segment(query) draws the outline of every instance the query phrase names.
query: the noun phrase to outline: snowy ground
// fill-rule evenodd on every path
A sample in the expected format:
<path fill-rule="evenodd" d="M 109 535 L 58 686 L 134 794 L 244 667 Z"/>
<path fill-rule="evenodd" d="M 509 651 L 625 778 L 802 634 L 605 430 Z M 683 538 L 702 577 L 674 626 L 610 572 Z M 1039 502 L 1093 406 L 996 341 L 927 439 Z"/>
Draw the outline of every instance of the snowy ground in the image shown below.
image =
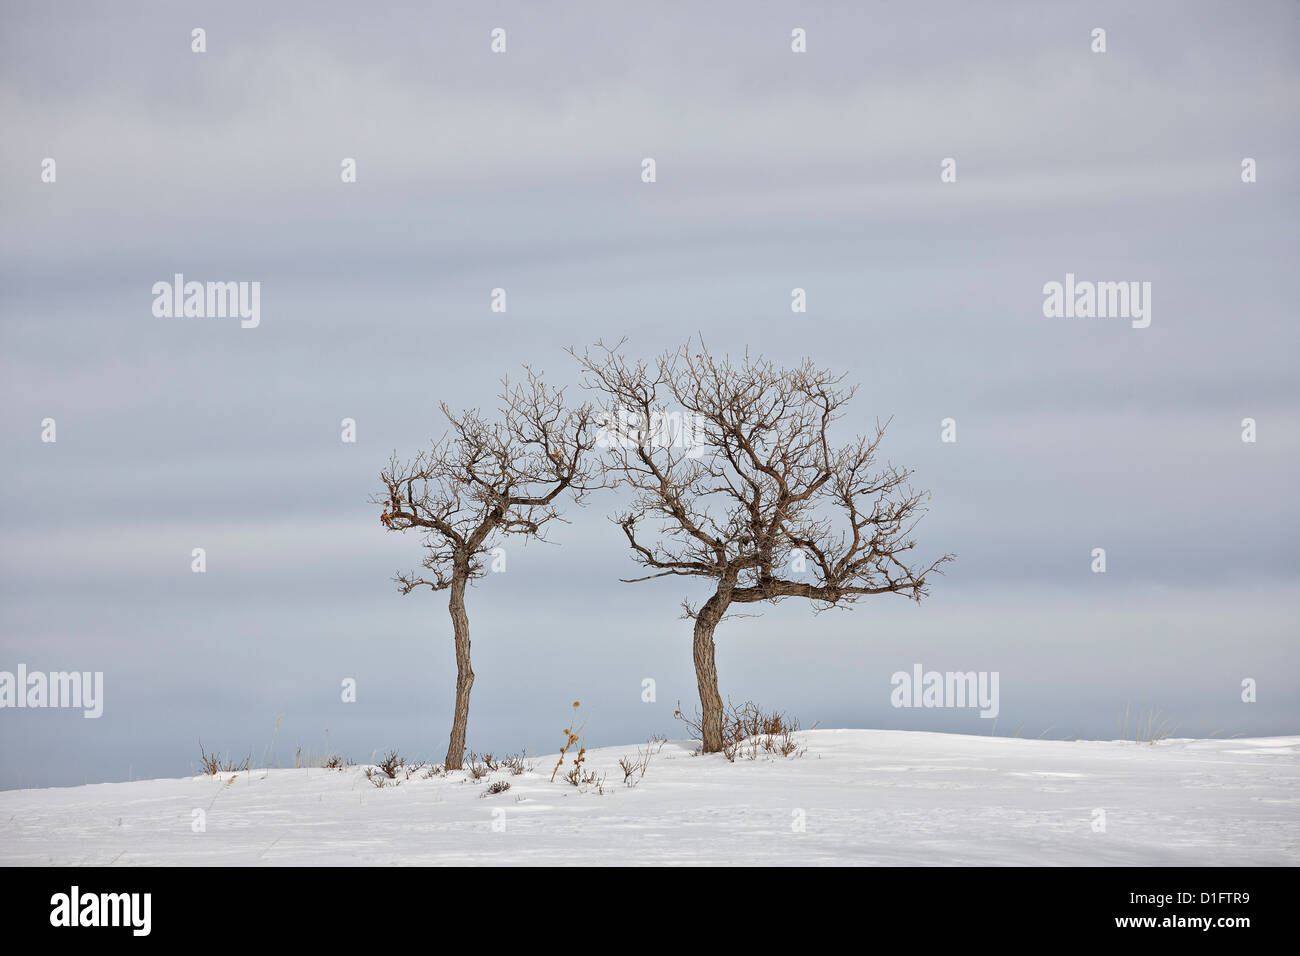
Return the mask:
<path fill-rule="evenodd" d="M 1170 740 L 1152 746 L 1127 742 L 1064 742 L 891 731 L 819 730 L 799 734 L 809 749 L 798 759 L 762 757 L 752 761 L 693 755 L 687 741 L 667 742 L 635 789 L 625 788 L 618 760 L 637 751 L 635 745 L 590 751 L 587 766 L 606 773 L 604 794 L 548 779 L 557 756 L 535 758 L 535 771 L 517 777 L 501 771 L 475 782 L 464 772 L 375 788 L 360 770 L 295 769 L 0 793 L 0 864 L 184 864 L 977 864 L 1296 865 L 1300 858 L 1300 737 L 1226 740 Z M 511 783 L 504 793 L 482 796 L 493 779 Z M 197 808 L 206 812 L 206 832 L 192 832 Z M 1104 809 L 1104 833 L 1093 829 Z"/>

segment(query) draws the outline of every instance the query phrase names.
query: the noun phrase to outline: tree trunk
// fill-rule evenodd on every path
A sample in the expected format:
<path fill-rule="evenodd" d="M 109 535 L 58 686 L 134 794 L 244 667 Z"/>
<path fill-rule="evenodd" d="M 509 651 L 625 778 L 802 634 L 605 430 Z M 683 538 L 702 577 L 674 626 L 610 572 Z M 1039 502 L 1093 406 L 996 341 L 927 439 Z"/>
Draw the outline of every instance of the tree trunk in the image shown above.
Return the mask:
<path fill-rule="evenodd" d="M 716 593 L 703 605 L 695 619 L 693 653 L 702 711 L 702 749 L 704 753 L 716 753 L 723 749 L 722 725 L 723 711 L 722 699 L 719 692 L 715 656 L 714 632 L 729 604 L 734 582 L 723 579 Z"/>
<path fill-rule="evenodd" d="M 469 573 L 458 568 L 454 571 L 450 592 L 449 609 L 453 624 L 457 672 L 455 707 L 448 751 L 443 765 L 446 770 L 461 770 L 466 743 L 470 693 L 474 678 L 471 666 L 470 651 L 469 624 L 464 603 L 465 590 Z"/>

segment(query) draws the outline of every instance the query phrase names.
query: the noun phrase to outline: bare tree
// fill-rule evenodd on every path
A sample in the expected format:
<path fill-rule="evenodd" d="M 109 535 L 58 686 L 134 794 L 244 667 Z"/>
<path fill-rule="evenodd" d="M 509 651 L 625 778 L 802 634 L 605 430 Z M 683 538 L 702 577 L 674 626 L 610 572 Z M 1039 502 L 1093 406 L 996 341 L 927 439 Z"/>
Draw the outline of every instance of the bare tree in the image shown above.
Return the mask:
<path fill-rule="evenodd" d="M 477 408 L 454 415 L 445 403 L 441 406 L 451 429 L 428 450 L 401 464 L 395 454 L 380 476 L 384 492 L 370 500 L 385 507 L 380 521 L 388 531 L 421 531 L 426 552 L 422 573 L 399 574 L 394 579 L 404 595 L 422 587 L 448 591 L 457 666 L 455 707 L 445 769 L 460 769 L 465 748 L 470 692 L 475 677 L 471 667 L 469 625 L 464 599 L 467 584 L 487 573 L 486 556 L 512 534 L 545 540 L 546 526 L 560 518 L 559 500 L 566 492 L 577 502 L 591 489 L 592 467 L 589 454 L 594 445 L 593 411 L 589 405 L 567 409 L 561 391 L 551 389 L 528 367 L 523 383 L 503 382 L 498 418 L 488 421 Z"/>
<path fill-rule="evenodd" d="M 842 386 L 844 378 L 805 362 L 788 370 L 748 355 L 738 362 L 711 357 L 701 340 L 649 362 L 634 362 L 602 343 L 578 356 L 585 385 L 604 399 L 599 443 L 607 449 L 602 468 L 634 492 L 630 506 L 614 518 L 624 532 L 635 560 L 651 572 L 630 582 L 669 576 L 704 577 L 713 583 L 714 593 L 697 609 L 684 602 L 687 617 L 694 620 L 694 661 L 702 710 L 703 751 L 721 751 L 723 707 L 715 662 L 714 631 L 731 607 L 798 597 L 814 602 L 814 610 L 850 605 L 867 595 L 899 593 L 919 601 L 927 592 L 927 579 L 954 556 L 947 554 L 928 564 L 905 563 L 914 546 L 910 534 L 929 495 L 909 488 L 910 471 L 875 462 L 885 427 L 878 422 L 872 434 L 836 448 L 828 433 L 857 388 Z M 675 436 L 664 424 L 680 422 Z"/>

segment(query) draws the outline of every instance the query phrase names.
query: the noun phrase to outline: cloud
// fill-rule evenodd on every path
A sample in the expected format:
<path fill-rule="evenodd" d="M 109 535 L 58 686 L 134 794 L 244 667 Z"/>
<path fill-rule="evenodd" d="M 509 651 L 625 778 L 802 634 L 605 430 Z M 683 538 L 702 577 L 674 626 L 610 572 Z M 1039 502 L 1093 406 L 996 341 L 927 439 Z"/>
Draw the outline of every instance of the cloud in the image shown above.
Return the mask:
<path fill-rule="evenodd" d="M 1084 12 L 1025 3 L 991 9 L 944 2 L 913 9 L 781 4 L 491 5 L 456 11 L 412 2 L 372 15 L 346 4 L 190 9 L 161 4 L 24 9 L 0 30 L 0 202 L 0 632 L 0 667 L 105 661 L 118 672 L 98 738 L 60 723 L 0 719 L 1 786 L 19 766 L 69 780 L 143 766 L 141 727 L 148 724 L 154 772 L 183 772 L 194 734 L 261 739 L 266 717 L 292 705 L 305 735 L 327 726 L 354 751 L 442 737 L 451 660 L 441 597 L 395 595 L 388 577 L 418 563 L 418 542 L 383 533 L 366 499 L 389 452 L 410 453 L 442 430 L 436 403 L 491 406 L 500 376 L 532 361 L 558 383 L 577 377 L 562 347 L 624 336 L 645 356 L 702 331 L 713 349 L 829 364 L 863 385 L 845 433 L 894 415 L 885 450 L 935 493 L 917 548 L 960 554 L 926 606 L 879 604 L 814 620 L 793 604 L 723 637 L 723 689 L 836 721 L 902 726 L 870 689 L 875 671 L 971 654 L 1005 670 L 1004 700 L 1044 726 L 1061 717 L 1104 734 L 1118 700 L 1147 691 L 1164 709 L 1263 733 L 1295 728 L 1297 699 L 1243 714 L 1230 685 L 1240 676 L 1292 672 L 1297 462 L 1294 294 L 1300 39 L 1290 3 L 1254 4 L 1248 16 L 1215 4 L 1100 4 Z M 472 594 L 475 653 L 484 655 L 473 726 L 497 747 L 579 694 L 602 702 L 607 744 L 645 736 L 639 679 L 661 674 L 661 701 L 695 693 L 678 603 L 692 585 L 620 586 L 631 562 L 597 500 L 547 547 L 510 552 L 510 571 Z M 1152 327 L 1042 318 L 1041 286 L 1066 274 L 1154 283 Z M 262 326 L 152 317 L 150 286 L 180 270 L 193 279 L 262 281 Z M 337 680 L 358 673 L 380 688 L 352 713 L 335 708 Z M 1109 52 L 1092 55 L 1086 41 L 1098 22 L 1108 27 Z M 507 56 L 487 52 L 488 29 L 509 29 Z M 809 54 L 788 52 L 795 19 L 809 31 Z M 190 575 L 188 554 L 208 547 L 210 573 Z M 188 52 L 192 26 L 209 30 L 209 53 Z M 488 312 L 490 289 L 509 289 L 509 313 Z M 1088 572 L 1090 549 L 1108 548 L 1108 574 Z M 1259 183 L 1240 183 L 1241 157 L 1259 160 Z M 939 421 L 957 418 L 959 443 L 939 443 Z M 58 184 L 38 181 L 44 156 L 58 159 Z M 358 420 L 358 444 L 339 442 L 341 418 Z M 641 157 L 657 158 L 659 181 L 639 182 Z M 939 162 L 957 158 L 958 183 L 939 183 Z M 44 417 L 58 419 L 58 444 L 38 441 Z M 339 182 L 342 158 L 357 158 L 359 182 Z M 1245 416 L 1259 421 L 1258 444 L 1238 440 Z M 809 312 L 789 312 L 793 287 L 807 290 Z M 939 713 L 932 729 L 971 729 Z"/>

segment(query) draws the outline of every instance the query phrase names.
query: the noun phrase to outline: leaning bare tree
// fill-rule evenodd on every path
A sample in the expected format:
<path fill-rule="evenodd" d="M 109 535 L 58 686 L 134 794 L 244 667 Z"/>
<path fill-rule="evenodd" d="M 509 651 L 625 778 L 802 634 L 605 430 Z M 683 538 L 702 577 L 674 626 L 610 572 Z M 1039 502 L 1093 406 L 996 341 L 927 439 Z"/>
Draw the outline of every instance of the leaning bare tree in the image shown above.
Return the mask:
<path fill-rule="evenodd" d="M 465 586 L 487 573 L 486 556 L 511 534 L 544 539 L 546 525 L 560 519 L 559 500 L 565 494 L 579 502 L 589 489 L 592 475 L 589 454 L 594 445 L 593 412 L 589 406 L 566 409 L 562 390 L 552 390 L 528 367 L 523 383 L 504 383 L 498 418 L 489 421 L 476 409 L 453 415 L 445 403 L 441 407 L 449 422 L 449 433 L 405 464 L 394 455 L 380 476 L 384 492 L 370 500 L 385 507 L 380 521 L 389 531 L 422 531 L 426 552 L 422 573 L 399 574 L 395 579 L 403 595 L 425 586 L 435 591 L 448 590 L 457 666 L 455 707 L 445 769 L 460 769 L 465 749 L 470 692 L 475 677 L 471 667 L 469 625 L 465 607 Z"/>
<path fill-rule="evenodd" d="M 788 370 L 746 355 L 738 362 L 712 357 L 700 341 L 646 363 L 629 359 L 602 343 L 579 355 L 585 386 L 603 399 L 601 445 L 608 449 L 602 467 L 634 493 L 628 509 L 616 516 L 637 562 L 652 572 L 631 582 L 673 575 L 709 578 L 714 593 L 697 609 L 684 602 L 686 616 L 694 620 L 694 661 L 702 711 L 703 751 L 721 751 L 723 708 L 715 662 L 714 630 L 732 606 L 805 597 L 819 610 L 852 604 L 868 594 L 900 593 L 919 601 L 927 592 L 927 580 L 952 554 L 926 564 L 906 563 L 915 544 L 909 536 L 929 495 L 909 488 L 910 471 L 876 462 L 884 426 L 841 447 L 831 445 L 830 430 L 857 389 L 842 384 L 844 378 L 805 362 Z"/>

